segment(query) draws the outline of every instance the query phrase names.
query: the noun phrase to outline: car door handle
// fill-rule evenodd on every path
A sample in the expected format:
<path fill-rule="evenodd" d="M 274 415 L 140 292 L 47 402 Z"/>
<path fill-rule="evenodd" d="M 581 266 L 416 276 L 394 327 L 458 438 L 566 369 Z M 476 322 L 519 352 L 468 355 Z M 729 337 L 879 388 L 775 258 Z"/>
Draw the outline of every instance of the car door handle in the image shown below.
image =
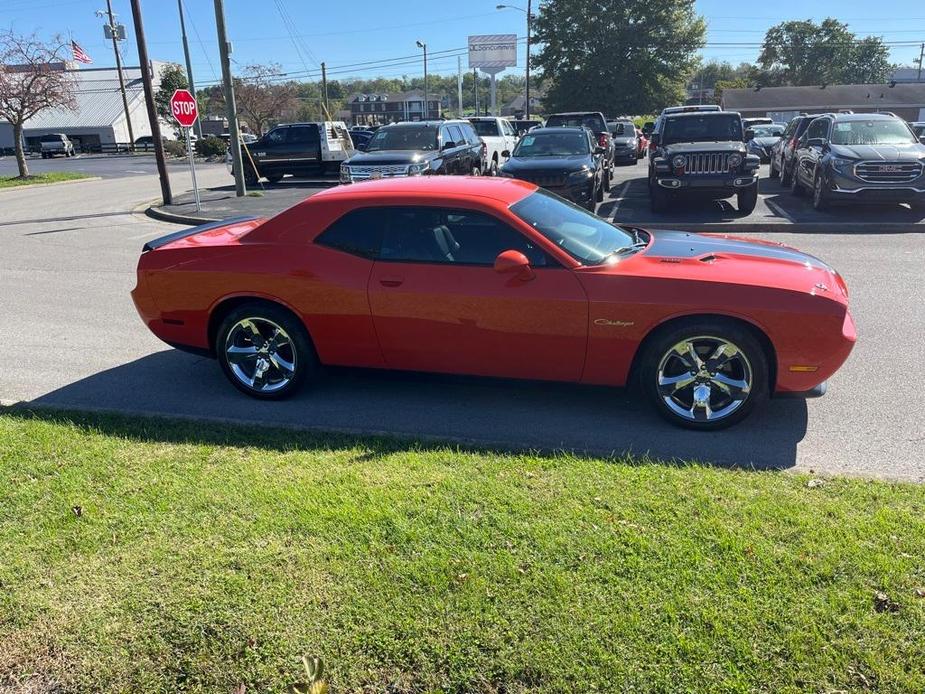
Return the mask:
<path fill-rule="evenodd" d="M 394 276 L 387 276 L 379 279 L 381 285 L 387 287 L 396 287 L 400 286 L 404 282 L 403 278 Z"/>

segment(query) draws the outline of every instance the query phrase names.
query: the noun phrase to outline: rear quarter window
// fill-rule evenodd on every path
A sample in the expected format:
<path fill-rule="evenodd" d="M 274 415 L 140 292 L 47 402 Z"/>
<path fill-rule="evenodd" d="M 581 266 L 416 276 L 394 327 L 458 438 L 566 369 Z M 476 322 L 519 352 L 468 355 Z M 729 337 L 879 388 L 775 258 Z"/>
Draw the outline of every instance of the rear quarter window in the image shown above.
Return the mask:
<path fill-rule="evenodd" d="M 374 208 L 365 208 L 349 212 L 334 222 L 314 240 L 315 244 L 341 251 L 359 257 L 373 259 L 378 255 L 381 244 L 383 231 L 382 210 Z"/>

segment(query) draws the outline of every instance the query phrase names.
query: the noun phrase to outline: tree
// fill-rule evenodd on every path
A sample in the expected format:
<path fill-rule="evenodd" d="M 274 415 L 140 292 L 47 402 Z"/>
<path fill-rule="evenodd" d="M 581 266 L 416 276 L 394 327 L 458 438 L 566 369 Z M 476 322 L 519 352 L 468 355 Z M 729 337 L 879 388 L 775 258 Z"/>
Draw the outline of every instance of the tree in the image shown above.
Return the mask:
<path fill-rule="evenodd" d="M 74 80 L 63 68 L 63 63 L 71 58 L 69 45 L 60 37 L 55 37 L 51 42 L 45 43 L 34 34 L 27 36 L 15 34 L 10 31 L 0 35 L 0 118 L 12 123 L 15 153 L 20 178 L 25 178 L 29 176 L 22 138 L 24 123 L 44 110 L 59 108 L 71 109 L 76 106 Z"/>
<path fill-rule="evenodd" d="M 848 25 L 829 17 L 819 24 L 810 20 L 800 21 L 786 21 L 772 27 L 767 31 L 758 61 L 757 81 L 764 86 L 792 85 L 797 86 L 823 84 L 860 84 L 887 81 L 894 67 L 889 61 L 889 50 L 878 37 L 859 38 L 848 29 Z"/>
<path fill-rule="evenodd" d="M 667 105 L 683 102 L 685 85 L 697 65 L 696 51 L 703 46 L 706 27 L 704 20 L 694 12 L 694 0 L 550 0 L 545 3 L 535 23 L 537 43 L 544 46 L 534 60 L 547 84 L 544 102 L 545 110 L 578 109 L 601 110 L 611 115 L 654 112 Z"/>
<path fill-rule="evenodd" d="M 295 109 L 298 105 L 295 82 L 277 83 L 272 79 L 281 74 L 281 66 L 277 64 L 249 65 L 245 67 L 243 77 L 235 79 L 235 97 L 238 109 L 258 136 L 263 134 L 267 125 L 280 119 L 284 111 Z"/>
<path fill-rule="evenodd" d="M 169 63 L 163 66 L 160 75 L 160 85 L 155 95 L 155 104 L 158 117 L 162 122 L 170 124 L 174 132 L 174 136 L 179 139 L 181 134 L 180 127 L 176 122 L 173 117 L 169 101 L 177 89 L 188 89 L 188 82 L 186 73 L 180 65 L 175 63 Z"/>

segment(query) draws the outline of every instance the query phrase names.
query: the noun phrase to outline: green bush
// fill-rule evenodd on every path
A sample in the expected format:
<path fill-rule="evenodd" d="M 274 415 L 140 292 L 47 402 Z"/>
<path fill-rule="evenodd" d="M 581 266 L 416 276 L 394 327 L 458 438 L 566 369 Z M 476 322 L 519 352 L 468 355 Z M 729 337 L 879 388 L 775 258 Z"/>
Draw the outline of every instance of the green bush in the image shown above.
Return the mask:
<path fill-rule="evenodd" d="M 184 142 L 173 140 L 168 140 L 164 142 L 164 148 L 165 152 L 168 156 L 179 157 L 186 156 L 186 148 Z"/>
<path fill-rule="evenodd" d="M 210 136 L 199 140 L 196 144 L 196 150 L 199 155 L 205 157 L 220 156 L 224 156 L 227 150 L 227 144 L 221 138 Z"/>

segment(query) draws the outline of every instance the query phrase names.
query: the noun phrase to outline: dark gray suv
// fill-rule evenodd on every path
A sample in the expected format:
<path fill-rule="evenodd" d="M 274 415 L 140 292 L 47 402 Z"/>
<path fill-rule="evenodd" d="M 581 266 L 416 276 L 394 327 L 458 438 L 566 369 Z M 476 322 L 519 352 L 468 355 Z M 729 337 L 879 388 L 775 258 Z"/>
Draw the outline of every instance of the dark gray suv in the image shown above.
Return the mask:
<path fill-rule="evenodd" d="M 813 208 L 823 209 L 833 202 L 905 202 L 916 208 L 925 208 L 925 148 L 906 122 L 894 115 L 885 113 L 851 114 L 824 114 L 813 120 L 800 138 L 795 151 L 791 190 L 796 196 L 811 190 Z"/>

